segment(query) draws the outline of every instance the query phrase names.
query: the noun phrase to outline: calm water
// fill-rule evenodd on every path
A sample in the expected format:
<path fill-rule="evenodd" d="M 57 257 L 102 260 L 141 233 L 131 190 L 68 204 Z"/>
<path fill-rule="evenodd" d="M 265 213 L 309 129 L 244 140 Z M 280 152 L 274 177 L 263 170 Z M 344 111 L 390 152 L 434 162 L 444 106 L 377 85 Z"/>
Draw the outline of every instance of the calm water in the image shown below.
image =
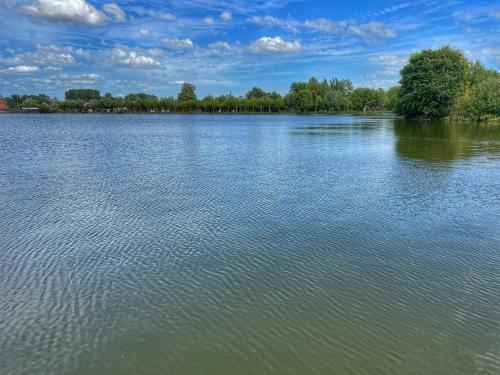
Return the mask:
<path fill-rule="evenodd" d="M 398 122 L 390 118 L 270 116 L 146 116 L 0 115 L 0 373 L 5 374 L 500 374 L 500 126 L 418 124 Z"/>

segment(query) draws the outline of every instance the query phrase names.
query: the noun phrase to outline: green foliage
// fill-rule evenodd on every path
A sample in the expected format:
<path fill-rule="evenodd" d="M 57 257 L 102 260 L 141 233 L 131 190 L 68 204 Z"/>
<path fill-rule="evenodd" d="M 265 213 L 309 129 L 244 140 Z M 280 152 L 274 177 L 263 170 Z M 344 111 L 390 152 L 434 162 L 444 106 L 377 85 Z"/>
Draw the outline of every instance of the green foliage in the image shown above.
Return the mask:
<path fill-rule="evenodd" d="M 381 89 L 376 90 L 371 88 L 358 88 L 353 91 L 351 95 L 352 107 L 357 111 L 375 111 L 384 109 L 385 96 L 385 92 Z"/>
<path fill-rule="evenodd" d="M 187 83 L 183 83 L 181 87 L 181 91 L 178 95 L 178 100 L 181 101 L 195 101 L 197 100 L 195 91 L 195 87 L 193 84 Z"/>
<path fill-rule="evenodd" d="M 196 100 L 195 87 L 187 83 L 183 84 L 177 99 L 171 97 L 161 98 L 145 93 L 132 93 L 123 97 L 114 97 L 110 92 L 100 96 L 98 90 L 82 89 L 76 89 L 68 90 L 65 101 L 58 101 L 45 95 L 33 96 L 24 96 L 14 95 L 4 99 L 8 104 L 12 102 L 21 104 L 33 101 L 32 106 L 39 103 L 40 112 L 53 112 L 57 111 L 70 112 L 194 112 L 217 113 L 274 113 L 283 111 L 308 112 L 336 112 L 354 110 L 385 110 L 386 94 L 383 90 L 365 89 L 354 89 L 351 80 L 340 80 L 336 78 L 329 81 L 325 80 L 320 81 L 313 76 L 308 82 L 293 82 L 290 87 L 290 92 L 284 97 L 275 91 L 267 92 L 258 87 L 254 87 L 242 97 L 236 97 L 231 93 L 217 97 L 209 95 L 200 100 Z"/>
<path fill-rule="evenodd" d="M 40 105 L 41 104 L 37 101 L 33 99 L 29 98 L 22 102 L 20 106 L 26 108 L 38 108 Z"/>
<path fill-rule="evenodd" d="M 494 116 L 500 118 L 500 75 L 495 77 L 489 77 L 472 88 L 472 91 L 470 103 L 470 113 L 475 119 L 487 118 L 491 118 Z"/>
<path fill-rule="evenodd" d="M 485 120 L 500 119 L 500 75 L 497 71 L 485 69 L 480 62 L 468 62 L 461 52 L 450 47 L 444 47 L 437 50 L 425 50 L 411 56 L 409 63 L 402 69 L 401 85 L 395 86 L 387 90 L 362 87 L 354 88 L 351 80 L 334 78 L 329 80 L 312 77 L 306 82 L 292 82 L 288 93 L 285 97 L 276 92 L 267 92 L 255 86 L 243 96 L 235 96 L 231 93 L 215 97 L 209 94 L 199 101 L 196 97 L 196 87 L 188 83 L 183 83 L 177 98 L 171 97 L 160 98 L 146 93 L 134 93 L 121 97 L 114 97 L 110 92 L 101 97 L 98 90 L 88 89 L 72 89 L 67 91 L 63 102 L 45 95 L 12 95 L 8 97 L 0 97 L 4 101 L 13 109 L 23 106 L 39 107 L 41 112 L 170 112 L 235 113 L 275 113 L 283 111 L 305 113 L 312 112 L 381 111 L 395 111 L 408 117 L 423 118 L 439 118 L 447 116 L 451 118 Z"/>
<path fill-rule="evenodd" d="M 261 98 L 266 96 L 267 94 L 265 91 L 258 87 L 254 87 L 244 95 L 248 99 L 256 99 Z"/>
<path fill-rule="evenodd" d="M 353 89 L 353 86 L 352 81 L 347 79 L 341 80 L 335 78 L 330 81 L 330 86 L 332 91 L 339 94 L 343 96 L 347 96 L 352 93 Z"/>
<path fill-rule="evenodd" d="M 58 110 L 58 106 L 56 102 L 54 102 L 50 104 L 46 103 L 42 103 L 38 106 L 40 114 L 41 113 L 50 113 L 55 112 Z"/>
<path fill-rule="evenodd" d="M 468 62 L 462 52 L 447 46 L 436 50 L 425 50 L 411 56 L 410 61 L 401 71 L 401 86 L 396 107 L 397 112 L 411 118 L 447 118 L 463 120 L 485 120 L 496 119 L 500 117 L 500 75 L 496 70 L 487 69 L 478 61 Z"/>
<path fill-rule="evenodd" d="M 299 90 L 295 97 L 295 101 L 294 106 L 297 110 L 304 112 L 311 111 L 314 107 L 314 103 L 315 105 L 313 91 L 309 89 L 302 89 L 300 90 Z"/>
<path fill-rule="evenodd" d="M 471 87 L 475 86 L 479 84 L 489 78 L 492 78 L 500 76 L 498 72 L 492 69 L 486 69 L 480 61 L 475 61 L 473 62 L 469 62 L 466 77 L 466 86 Z"/>
<path fill-rule="evenodd" d="M 500 74 L 493 70 L 486 69 L 478 62 L 469 63 L 466 84 L 461 94 L 457 99 L 452 111 L 451 118 L 458 119 L 487 120 L 485 121 L 500 119 Z"/>
<path fill-rule="evenodd" d="M 385 97 L 385 105 L 387 109 L 391 111 L 395 111 L 398 103 L 398 98 L 400 90 L 400 86 L 394 86 L 387 90 Z"/>
<path fill-rule="evenodd" d="M 292 82 L 288 94 L 284 97 L 276 92 L 267 92 L 256 86 L 247 92 L 244 97 L 236 97 L 232 93 L 216 97 L 209 95 L 200 100 L 197 99 L 195 86 L 189 83 L 184 83 L 176 99 L 172 97 L 161 98 L 145 93 L 134 93 L 121 97 L 114 97 L 110 92 L 101 97 L 99 90 L 89 89 L 72 89 L 65 92 L 65 101 L 59 101 L 46 95 L 14 95 L 0 98 L 12 108 L 37 107 L 43 112 L 65 111 L 70 112 L 174 112 L 235 113 L 241 112 L 260 113 L 271 113 L 285 111 L 300 112 L 395 111 L 408 117 L 426 119 L 448 117 L 458 119 L 468 119 L 483 120 L 500 119 L 500 75 L 496 70 L 487 69 L 478 61 L 468 62 L 460 51 L 447 46 L 436 50 L 424 50 L 411 56 L 410 61 L 401 71 L 401 84 L 386 90 L 361 87 L 354 89 L 351 80 L 334 78 L 330 80 L 319 80 L 315 76 L 304 82 Z"/>
<path fill-rule="evenodd" d="M 80 100 L 88 102 L 87 101 L 100 99 L 100 94 L 99 90 L 91 89 L 69 89 L 65 94 L 65 99 L 68 100 Z"/>
<path fill-rule="evenodd" d="M 45 94 L 33 95 L 19 95 L 15 94 L 8 97 L 1 97 L 0 100 L 5 101 L 9 107 L 13 109 L 21 107 L 39 107 L 44 104 L 50 107 L 57 103 L 57 99 L 51 98 Z"/>
<path fill-rule="evenodd" d="M 446 46 L 436 50 L 424 50 L 411 56 L 409 62 L 401 71 L 401 86 L 397 108 L 397 112 L 409 118 L 422 118 L 427 119 L 448 117 L 459 94 L 463 89 L 467 77 L 468 63 L 461 51 Z"/>
<path fill-rule="evenodd" d="M 308 82 L 293 82 L 290 87 L 289 93 L 286 97 L 286 102 L 289 108 L 301 112 L 317 111 L 328 112 L 337 112 L 353 110 L 359 111 L 372 110 L 385 110 L 385 91 L 366 88 L 353 89 L 353 83 L 349 80 L 342 80 L 335 78 L 329 81 L 325 80 L 319 81 L 316 77 L 312 77 Z"/>

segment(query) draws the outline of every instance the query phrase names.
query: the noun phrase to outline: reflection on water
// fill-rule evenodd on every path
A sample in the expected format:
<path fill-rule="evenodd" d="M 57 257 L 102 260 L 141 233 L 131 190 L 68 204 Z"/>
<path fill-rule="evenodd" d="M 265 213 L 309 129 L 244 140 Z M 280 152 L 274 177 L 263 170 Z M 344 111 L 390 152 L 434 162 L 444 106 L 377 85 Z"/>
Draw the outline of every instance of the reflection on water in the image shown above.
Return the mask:
<path fill-rule="evenodd" d="M 185 375 L 336 374 L 379 374 L 500 375 L 500 165 L 497 128 L 435 126 L 396 122 L 388 117 L 314 116 L 48 115 L 2 115 L 0 122 L 0 374 Z"/>
<path fill-rule="evenodd" d="M 292 134 L 314 136 L 336 136 L 357 134 L 361 134 L 372 131 L 379 131 L 383 125 L 389 122 L 392 124 L 393 118 L 388 118 L 380 117 L 376 118 L 360 117 L 339 117 L 334 118 L 335 122 L 331 124 L 326 118 L 324 123 L 320 123 L 305 125 L 294 127 L 291 131 Z M 307 122 L 308 118 L 304 118 L 304 122 Z"/>
<path fill-rule="evenodd" d="M 477 156 L 498 157 L 500 153 L 500 126 L 496 124 L 431 122 L 425 122 L 409 121 L 399 119 L 395 121 L 394 130 L 396 137 L 396 150 L 398 154 L 404 157 L 425 161 L 438 162 L 450 161 L 469 158 Z"/>
<path fill-rule="evenodd" d="M 336 124 L 314 125 L 303 127 L 299 127 L 293 130 L 292 129 L 292 134 L 312 136 L 324 136 L 328 137 L 337 136 L 344 136 L 356 134 L 362 134 L 366 132 L 372 131 L 376 131 L 380 130 L 380 123 L 376 124 L 366 123 L 361 123 L 353 125 L 353 124 L 348 123 L 346 124 Z"/>

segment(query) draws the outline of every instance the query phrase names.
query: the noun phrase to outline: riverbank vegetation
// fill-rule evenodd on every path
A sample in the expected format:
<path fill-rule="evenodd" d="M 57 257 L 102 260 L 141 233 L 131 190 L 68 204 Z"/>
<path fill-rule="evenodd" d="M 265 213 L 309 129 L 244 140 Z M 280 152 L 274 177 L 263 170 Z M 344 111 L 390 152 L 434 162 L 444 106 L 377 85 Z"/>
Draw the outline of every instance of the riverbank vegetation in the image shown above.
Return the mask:
<path fill-rule="evenodd" d="M 287 95 L 283 96 L 276 92 L 267 92 L 258 87 L 254 87 L 243 96 L 236 96 L 231 93 L 219 96 L 208 95 L 201 99 L 197 98 L 195 86 L 189 83 L 184 83 L 177 97 L 166 97 L 162 98 L 146 93 L 132 93 L 122 97 L 116 97 L 109 93 L 102 95 L 98 90 L 90 89 L 71 89 L 66 92 L 64 101 L 44 95 L 13 95 L 9 97 L 2 98 L 12 109 L 37 108 L 42 112 L 159 112 L 182 113 L 268 113 L 291 112 L 302 113 L 317 112 L 392 111 L 395 105 L 395 89 L 388 90 L 368 88 L 354 88 L 350 80 L 333 79 L 320 81 L 313 76 L 308 82 L 293 82 Z"/>
<path fill-rule="evenodd" d="M 479 61 L 469 62 L 462 52 L 451 47 L 447 46 L 436 50 L 426 50 L 413 54 L 401 71 L 400 84 L 386 90 L 363 87 L 354 88 L 353 83 L 347 79 L 318 80 L 315 76 L 305 82 L 293 82 L 287 94 L 283 96 L 275 91 L 267 92 L 258 87 L 253 87 L 243 96 L 236 96 L 231 93 L 219 96 L 208 95 L 202 98 L 197 98 L 195 86 L 189 83 L 183 83 L 177 97 L 160 97 L 145 93 L 132 93 L 122 97 L 117 97 L 108 92 L 103 95 L 96 89 L 71 89 L 66 92 L 64 100 L 59 100 L 43 94 L 37 95 L 13 95 L 6 97 L 0 97 L 13 110 L 38 110 L 42 112 L 107 112 L 126 113 L 130 112 L 177 113 L 328 113 L 392 111 L 407 118 L 426 119 L 476 120 L 500 120 L 500 74 L 496 70 L 486 69 Z"/>
<path fill-rule="evenodd" d="M 500 120 L 500 74 L 497 70 L 487 69 L 478 61 L 468 61 L 462 52 L 456 49 L 447 46 L 436 50 L 424 50 L 411 56 L 408 63 L 401 71 L 400 88 L 396 105 L 396 112 L 408 118 L 425 119 L 477 120 Z"/>

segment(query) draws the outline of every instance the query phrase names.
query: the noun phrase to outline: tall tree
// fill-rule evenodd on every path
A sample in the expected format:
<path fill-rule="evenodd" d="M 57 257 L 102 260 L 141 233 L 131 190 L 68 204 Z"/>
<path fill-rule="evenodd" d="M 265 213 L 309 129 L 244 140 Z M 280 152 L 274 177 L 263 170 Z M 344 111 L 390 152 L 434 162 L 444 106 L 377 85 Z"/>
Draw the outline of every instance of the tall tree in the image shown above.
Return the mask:
<path fill-rule="evenodd" d="M 85 102 L 90 102 L 88 101 L 100 99 L 100 94 L 99 90 L 91 89 L 71 89 L 65 92 L 65 99 L 68 100 L 81 100 Z"/>
<path fill-rule="evenodd" d="M 267 95 L 265 91 L 258 87 L 254 86 L 251 90 L 246 93 L 245 96 L 248 99 L 256 99 L 261 98 Z"/>
<path fill-rule="evenodd" d="M 195 90 L 196 92 L 196 89 L 194 85 L 189 83 L 183 83 L 181 87 L 181 89 L 178 95 L 178 100 L 181 101 L 197 100 Z"/>
<path fill-rule="evenodd" d="M 411 118 L 442 118 L 449 115 L 452 107 L 464 86 L 466 79 L 468 62 L 461 51 L 446 46 L 436 50 L 424 50 L 411 56 L 409 62 L 401 71 L 399 102 L 397 108 L 398 113 Z"/>

